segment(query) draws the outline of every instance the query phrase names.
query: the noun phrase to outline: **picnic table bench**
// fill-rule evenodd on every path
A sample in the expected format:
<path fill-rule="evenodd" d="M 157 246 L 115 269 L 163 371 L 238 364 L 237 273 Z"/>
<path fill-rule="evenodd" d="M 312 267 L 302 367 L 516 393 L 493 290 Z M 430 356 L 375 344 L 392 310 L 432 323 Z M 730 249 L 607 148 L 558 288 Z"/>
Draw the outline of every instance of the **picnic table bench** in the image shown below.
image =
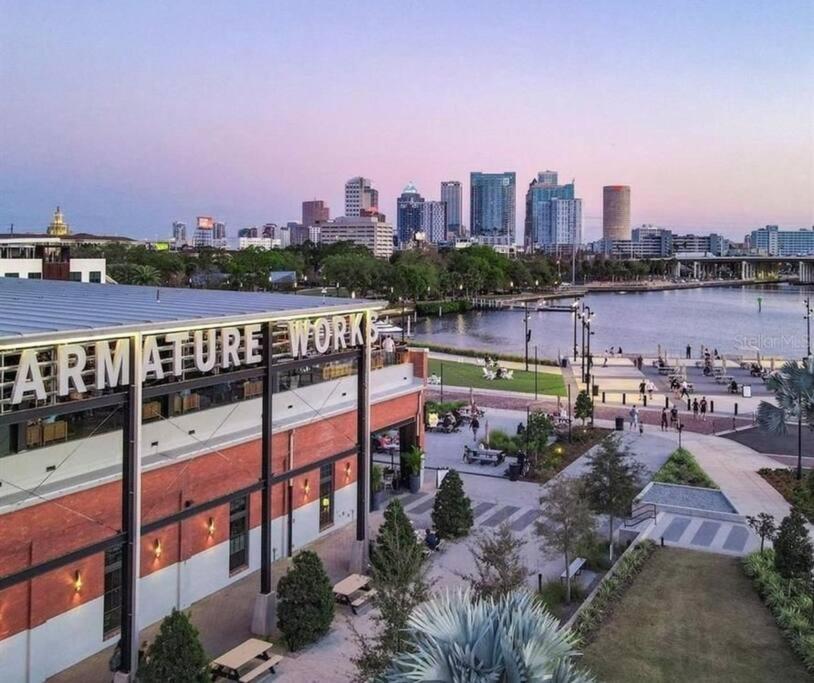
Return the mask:
<path fill-rule="evenodd" d="M 283 656 L 271 654 L 272 643 L 255 638 L 251 638 L 213 660 L 210 665 L 213 675 L 242 683 L 250 683 L 267 672 L 275 673 L 275 667 L 283 660 Z M 250 665 L 254 667 L 246 670 Z M 262 660 L 256 664 L 257 659 Z"/>
<path fill-rule="evenodd" d="M 586 559 L 578 557 L 573 560 L 569 565 L 569 568 L 567 574 L 565 570 L 561 573 L 560 580 L 565 582 L 567 575 L 572 577 L 580 575 L 583 568 L 586 563 Z"/>
<path fill-rule="evenodd" d="M 375 596 L 376 591 L 369 588 L 370 578 L 367 576 L 359 574 L 351 574 L 334 585 L 333 592 L 336 600 L 350 606 L 355 615 L 358 609 Z"/>
<path fill-rule="evenodd" d="M 463 461 L 467 463 L 478 462 L 481 464 L 491 464 L 496 467 L 505 460 L 505 453 L 501 450 L 495 449 L 481 448 L 473 449 L 468 446 L 464 446 Z"/>

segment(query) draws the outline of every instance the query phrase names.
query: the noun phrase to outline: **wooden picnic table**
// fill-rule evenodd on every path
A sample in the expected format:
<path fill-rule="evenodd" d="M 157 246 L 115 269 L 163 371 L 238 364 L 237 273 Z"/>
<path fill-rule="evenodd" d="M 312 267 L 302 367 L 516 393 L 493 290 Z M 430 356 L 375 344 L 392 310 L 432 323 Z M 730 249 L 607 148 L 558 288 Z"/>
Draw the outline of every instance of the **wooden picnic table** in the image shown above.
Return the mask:
<path fill-rule="evenodd" d="M 218 675 L 235 680 L 252 680 L 254 671 L 259 673 L 265 669 L 272 669 L 275 664 L 281 661 L 282 657 L 269 655 L 273 644 L 256 638 L 251 638 L 213 660 L 210 666 Z M 241 676 L 240 670 L 250 664 L 257 658 L 264 660 L 260 665 L 247 674 Z"/>
<path fill-rule="evenodd" d="M 333 590 L 335 596 L 349 603 L 351 596 L 364 589 L 370 584 L 370 578 L 364 575 L 358 574 L 351 574 L 334 585 Z"/>

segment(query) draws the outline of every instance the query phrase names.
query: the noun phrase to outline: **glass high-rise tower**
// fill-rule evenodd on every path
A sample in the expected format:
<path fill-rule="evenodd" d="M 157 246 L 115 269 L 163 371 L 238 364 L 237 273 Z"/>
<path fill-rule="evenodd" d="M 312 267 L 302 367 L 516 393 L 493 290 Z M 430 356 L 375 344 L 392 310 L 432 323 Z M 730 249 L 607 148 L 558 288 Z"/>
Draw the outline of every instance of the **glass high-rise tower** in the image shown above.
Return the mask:
<path fill-rule="evenodd" d="M 515 230 L 516 173 L 512 172 L 493 173 L 471 172 L 470 177 L 470 228 L 472 236 L 506 237 L 508 242 L 514 242 Z"/>
<path fill-rule="evenodd" d="M 462 190 L 460 181 L 442 181 L 440 198 L 446 205 L 446 224 L 445 229 L 447 240 L 453 235 L 461 237 L 462 207 Z"/>

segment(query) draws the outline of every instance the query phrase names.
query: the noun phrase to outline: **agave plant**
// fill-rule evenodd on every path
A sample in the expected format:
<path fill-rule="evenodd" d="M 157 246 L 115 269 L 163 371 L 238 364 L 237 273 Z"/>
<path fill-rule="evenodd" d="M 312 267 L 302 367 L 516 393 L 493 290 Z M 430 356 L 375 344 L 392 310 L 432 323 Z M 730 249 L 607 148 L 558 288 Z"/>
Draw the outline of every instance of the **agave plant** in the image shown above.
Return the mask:
<path fill-rule="evenodd" d="M 801 434 L 804 421 L 810 428 L 814 426 L 814 360 L 810 355 L 799 364 L 797 360 L 786 362 L 779 371 L 770 376 L 767 382 L 767 388 L 774 392 L 777 406 L 762 400 L 758 408 L 757 421 L 760 429 L 776 435 L 785 435 L 788 431 L 787 421 L 796 421 L 799 435 Z M 796 476 L 798 480 L 802 479 L 802 438 L 798 436 L 798 459 Z"/>
<path fill-rule="evenodd" d="M 554 683 L 588 683 L 594 680 L 591 676 L 573 667 L 575 637 L 568 631 L 559 629 L 556 620 L 527 591 L 514 591 L 495 601 L 491 599 L 476 600 L 469 591 L 457 591 L 440 595 L 416 608 L 407 623 L 415 649 L 398 656 L 382 680 L 390 682 L 427 681 L 457 683 L 522 683 L 536 681 L 550 681 Z"/>

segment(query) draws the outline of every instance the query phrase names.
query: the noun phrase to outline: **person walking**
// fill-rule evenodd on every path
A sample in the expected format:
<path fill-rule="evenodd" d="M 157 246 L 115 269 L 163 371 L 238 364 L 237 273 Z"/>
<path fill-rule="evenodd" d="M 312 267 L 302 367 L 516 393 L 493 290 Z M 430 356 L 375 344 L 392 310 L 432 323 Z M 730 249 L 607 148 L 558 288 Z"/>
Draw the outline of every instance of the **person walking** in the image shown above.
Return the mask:
<path fill-rule="evenodd" d="M 686 349 L 686 357 L 687 359 L 691 359 L 692 352 L 691 345 L 689 344 L 687 344 Z"/>
<path fill-rule="evenodd" d="M 648 379 L 647 382 L 646 387 L 648 395 L 651 401 L 652 401 L 653 397 L 653 393 L 655 390 L 655 385 L 652 381 Z"/>
<path fill-rule="evenodd" d="M 638 426 L 638 411 L 635 403 L 631 408 L 629 412 L 629 426 L 631 431 L 637 430 Z"/>
<path fill-rule="evenodd" d="M 391 335 L 385 337 L 382 343 L 382 347 L 384 351 L 385 355 L 385 361 L 387 365 L 393 365 L 395 362 L 395 349 L 396 351 L 395 343 Z"/>
<path fill-rule="evenodd" d="M 470 424 L 471 429 L 473 433 L 473 442 L 477 442 L 479 427 L 480 427 L 478 417 L 473 413 Z"/>
<path fill-rule="evenodd" d="M 697 419 L 698 418 L 699 408 L 699 403 L 697 398 L 694 398 L 692 404 L 693 419 Z"/>
<path fill-rule="evenodd" d="M 666 407 L 663 406 L 661 416 L 661 431 L 668 431 L 668 412 Z"/>
<path fill-rule="evenodd" d="M 607 367 L 608 363 L 608 353 L 607 349 L 606 349 L 603 354 L 603 367 Z"/>
<path fill-rule="evenodd" d="M 640 382 L 639 387 L 639 393 L 642 398 L 645 396 L 646 390 L 646 383 L 644 379 Z"/>
<path fill-rule="evenodd" d="M 707 401 L 705 395 L 701 400 L 700 405 L 700 409 L 701 417 L 702 421 L 706 421 L 707 405 Z"/>
<path fill-rule="evenodd" d="M 677 428 L 679 415 L 678 410 L 674 403 L 670 411 L 670 427 L 676 426 Z"/>

